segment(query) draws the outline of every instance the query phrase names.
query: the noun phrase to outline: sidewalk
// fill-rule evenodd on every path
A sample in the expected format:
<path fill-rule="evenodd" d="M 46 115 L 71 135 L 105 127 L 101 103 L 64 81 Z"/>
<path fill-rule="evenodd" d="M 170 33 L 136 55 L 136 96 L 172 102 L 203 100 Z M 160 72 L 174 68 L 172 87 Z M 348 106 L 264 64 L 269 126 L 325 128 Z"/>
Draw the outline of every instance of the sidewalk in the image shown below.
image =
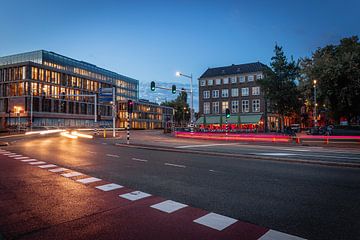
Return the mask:
<path fill-rule="evenodd" d="M 130 239 L 231 239 L 302 239 L 293 236 L 217 214 L 189 206 L 139 191 L 135 191 L 120 185 L 122 183 L 111 183 L 101 179 L 54 165 L 0 149 L 0 231 L 5 239 Z"/>

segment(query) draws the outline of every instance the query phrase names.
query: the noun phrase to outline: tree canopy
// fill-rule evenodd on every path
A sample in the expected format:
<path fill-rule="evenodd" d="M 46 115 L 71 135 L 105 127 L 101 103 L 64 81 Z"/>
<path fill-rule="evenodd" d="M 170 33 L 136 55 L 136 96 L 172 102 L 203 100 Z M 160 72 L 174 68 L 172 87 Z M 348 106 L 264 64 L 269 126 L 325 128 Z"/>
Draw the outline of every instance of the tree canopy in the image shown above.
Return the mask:
<path fill-rule="evenodd" d="M 175 100 L 163 102 L 161 105 L 171 107 L 175 109 L 174 121 L 179 125 L 184 124 L 189 121 L 190 117 L 190 111 L 189 106 L 187 102 L 187 94 L 185 91 L 181 91 Z"/>

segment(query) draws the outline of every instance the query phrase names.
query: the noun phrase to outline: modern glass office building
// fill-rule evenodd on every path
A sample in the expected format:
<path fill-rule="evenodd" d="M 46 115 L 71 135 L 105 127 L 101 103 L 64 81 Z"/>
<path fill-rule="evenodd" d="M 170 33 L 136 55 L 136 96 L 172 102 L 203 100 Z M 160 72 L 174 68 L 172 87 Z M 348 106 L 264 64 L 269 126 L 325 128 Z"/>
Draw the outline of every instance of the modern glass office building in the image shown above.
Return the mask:
<path fill-rule="evenodd" d="M 110 104 L 97 101 L 97 115 L 99 119 L 97 124 L 94 123 L 95 109 L 95 97 L 92 96 L 96 94 L 98 100 L 99 88 L 110 88 L 115 87 L 117 101 L 122 101 L 127 99 L 138 100 L 138 93 L 139 81 L 102 68 L 86 62 L 80 61 L 51 52 L 42 50 L 2 57 L 0 57 L 0 127 L 3 128 L 14 125 L 19 126 L 26 127 L 31 125 L 36 126 L 61 126 L 82 127 L 98 125 L 110 125 L 112 117 L 112 108 Z M 33 117 L 31 122 L 31 114 Z"/>

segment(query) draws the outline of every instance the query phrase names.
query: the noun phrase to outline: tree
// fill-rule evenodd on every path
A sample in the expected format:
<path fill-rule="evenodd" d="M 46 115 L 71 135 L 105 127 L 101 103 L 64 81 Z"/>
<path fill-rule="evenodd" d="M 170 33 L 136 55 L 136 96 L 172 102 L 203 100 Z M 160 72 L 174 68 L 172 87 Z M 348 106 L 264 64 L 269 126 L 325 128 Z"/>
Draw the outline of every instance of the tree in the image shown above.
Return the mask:
<path fill-rule="evenodd" d="M 299 91 L 295 82 L 299 74 L 299 68 L 297 63 L 291 58 L 289 63 L 281 47 L 276 44 L 274 51 L 275 55 L 271 59 L 271 68 L 264 69 L 264 78 L 259 81 L 264 93 L 266 101 L 270 106 L 270 111 L 279 114 L 281 119 L 281 130 L 284 131 L 284 117 L 289 116 L 296 112 L 300 108 L 299 97 Z"/>
<path fill-rule="evenodd" d="M 317 80 L 318 99 L 320 103 L 326 105 L 330 111 L 331 117 L 337 122 L 339 122 L 341 117 L 345 116 L 348 120 L 350 122 L 360 115 L 360 44 L 357 35 L 349 38 L 344 38 L 341 40 L 339 45 L 328 45 L 322 48 L 317 49 L 313 54 L 311 58 L 306 58 L 301 61 L 302 75 L 304 76 L 302 80 L 305 92 L 311 91 L 313 80 Z"/>
<path fill-rule="evenodd" d="M 184 124 L 189 121 L 190 117 L 190 111 L 189 106 L 187 102 L 187 94 L 185 91 L 181 91 L 175 100 L 163 102 L 161 105 L 171 107 L 175 109 L 175 113 L 174 120 L 177 124 L 178 125 Z"/>

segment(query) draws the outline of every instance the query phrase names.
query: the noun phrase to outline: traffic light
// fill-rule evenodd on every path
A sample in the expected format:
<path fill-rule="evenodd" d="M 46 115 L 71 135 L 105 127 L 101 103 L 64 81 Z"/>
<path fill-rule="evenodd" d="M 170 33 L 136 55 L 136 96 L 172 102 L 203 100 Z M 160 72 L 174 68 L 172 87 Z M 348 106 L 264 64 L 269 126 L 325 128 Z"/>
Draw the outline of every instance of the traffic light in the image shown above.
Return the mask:
<path fill-rule="evenodd" d="M 151 83 L 151 91 L 155 91 L 155 82 L 153 80 Z"/>
<path fill-rule="evenodd" d="M 172 85 L 172 93 L 175 94 L 176 92 L 176 85 Z"/>
<path fill-rule="evenodd" d="M 134 104 L 132 100 L 128 100 L 128 113 L 132 113 L 133 111 L 133 106 Z"/>
<path fill-rule="evenodd" d="M 230 118 L 230 109 L 228 107 L 226 110 L 226 118 Z"/>

